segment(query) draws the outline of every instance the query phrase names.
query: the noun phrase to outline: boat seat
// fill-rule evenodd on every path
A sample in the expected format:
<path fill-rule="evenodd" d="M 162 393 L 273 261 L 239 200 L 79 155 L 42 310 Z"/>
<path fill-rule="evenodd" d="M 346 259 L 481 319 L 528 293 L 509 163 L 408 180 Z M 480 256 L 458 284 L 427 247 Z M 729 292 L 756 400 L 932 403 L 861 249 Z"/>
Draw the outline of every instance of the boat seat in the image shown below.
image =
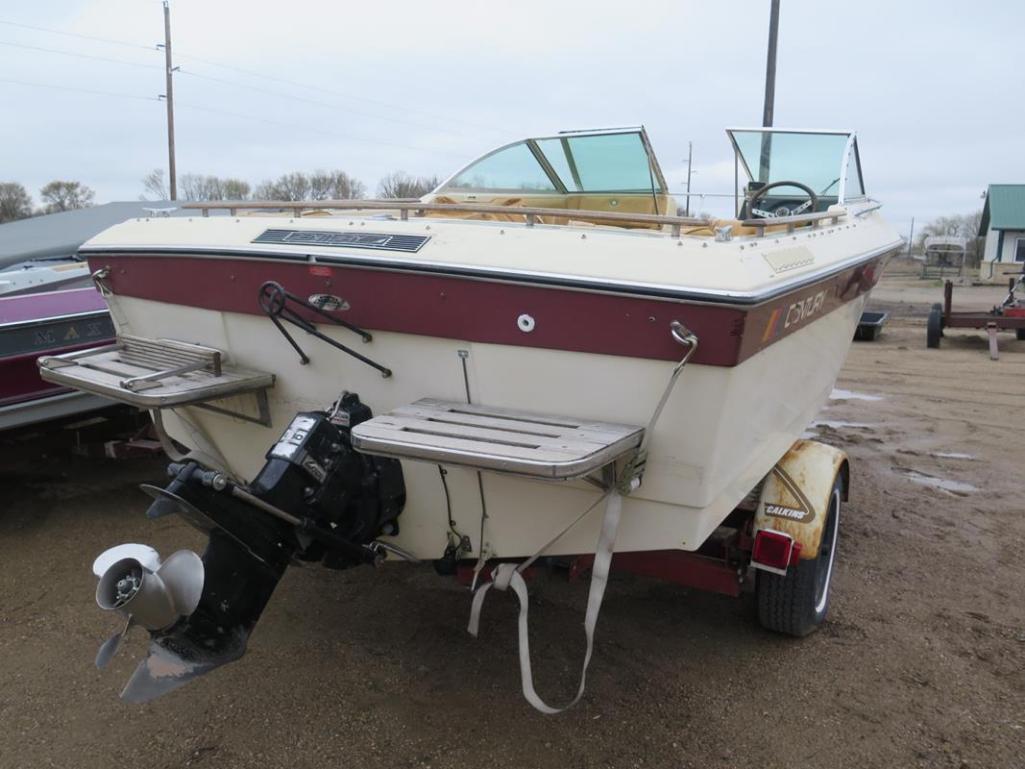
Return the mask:
<path fill-rule="evenodd" d="M 582 477 L 613 463 L 640 446 L 643 427 L 607 423 L 425 398 L 359 424 L 351 429 L 352 447 L 363 453 L 442 464 L 457 465 L 548 480 L 565 480 Z"/>

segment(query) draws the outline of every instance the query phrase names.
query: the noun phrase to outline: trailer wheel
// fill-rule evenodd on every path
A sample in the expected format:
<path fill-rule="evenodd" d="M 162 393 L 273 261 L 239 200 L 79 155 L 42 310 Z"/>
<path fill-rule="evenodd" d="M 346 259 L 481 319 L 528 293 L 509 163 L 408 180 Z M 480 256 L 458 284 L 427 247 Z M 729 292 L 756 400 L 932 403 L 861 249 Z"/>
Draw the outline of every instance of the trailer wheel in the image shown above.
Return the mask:
<path fill-rule="evenodd" d="M 828 610 L 829 594 L 839 532 L 841 501 L 844 491 L 843 475 L 838 473 L 832 488 L 830 502 L 818 556 L 814 559 L 800 560 L 782 576 L 759 570 L 756 579 L 756 599 L 760 624 L 767 629 L 798 637 L 809 635 L 825 618 Z"/>
<path fill-rule="evenodd" d="M 927 322 L 927 348 L 939 348 L 940 344 L 940 339 L 943 335 L 942 328 L 942 311 L 938 305 L 934 305 L 929 314 Z"/>
<path fill-rule="evenodd" d="M 1016 331 L 1016 338 L 1019 340 L 1025 340 L 1025 328 L 1017 328 Z"/>

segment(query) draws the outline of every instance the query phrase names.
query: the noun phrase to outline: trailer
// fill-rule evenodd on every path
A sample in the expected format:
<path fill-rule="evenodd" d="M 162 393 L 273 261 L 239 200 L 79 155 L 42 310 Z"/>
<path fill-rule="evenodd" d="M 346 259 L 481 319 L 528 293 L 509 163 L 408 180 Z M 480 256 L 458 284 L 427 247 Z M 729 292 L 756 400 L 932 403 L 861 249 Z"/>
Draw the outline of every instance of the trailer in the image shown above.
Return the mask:
<path fill-rule="evenodd" d="M 987 311 L 953 311 L 952 306 L 953 283 L 949 279 L 945 283 L 943 304 L 934 304 L 927 319 L 927 348 L 938 348 L 946 328 L 984 328 L 988 332 L 991 359 L 997 359 L 997 331 L 1014 331 L 1018 340 L 1025 340 L 1025 300 L 1016 297 L 1016 290 L 1025 283 L 1025 269 L 1021 275 L 1009 279 L 1008 293 L 1003 302 Z"/>

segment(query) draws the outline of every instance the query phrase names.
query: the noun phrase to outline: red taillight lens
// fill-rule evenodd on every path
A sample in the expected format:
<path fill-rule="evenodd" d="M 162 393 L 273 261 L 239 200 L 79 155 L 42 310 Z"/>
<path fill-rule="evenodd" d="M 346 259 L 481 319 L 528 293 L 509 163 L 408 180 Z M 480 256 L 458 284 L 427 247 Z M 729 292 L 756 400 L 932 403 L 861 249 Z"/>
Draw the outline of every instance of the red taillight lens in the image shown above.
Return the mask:
<path fill-rule="evenodd" d="M 785 533 L 772 530 L 759 530 L 755 536 L 752 554 L 752 561 L 754 565 L 776 573 L 785 573 L 794 553 L 795 545 L 793 538 Z"/>

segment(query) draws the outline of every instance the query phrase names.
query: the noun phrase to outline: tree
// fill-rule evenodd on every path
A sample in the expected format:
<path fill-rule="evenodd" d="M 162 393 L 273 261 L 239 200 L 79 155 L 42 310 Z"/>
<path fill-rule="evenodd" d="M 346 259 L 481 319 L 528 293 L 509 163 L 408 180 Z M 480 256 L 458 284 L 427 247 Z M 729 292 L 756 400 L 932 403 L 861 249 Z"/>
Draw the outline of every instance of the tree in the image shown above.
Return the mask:
<path fill-rule="evenodd" d="M 167 182 L 165 178 L 163 169 L 158 169 L 153 170 L 142 179 L 144 189 L 144 193 L 140 197 L 141 200 L 168 200 L 170 196 Z"/>
<path fill-rule="evenodd" d="M 275 200 L 298 201 L 305 200 L 309 198 L 310 185 L 308 177 L 300 172 L 293 172 L 282 175 L 275 181 L 266 180 L 256 189 L 255 198 L 262 200 Z"/>
<path fill-rule="evenodd" d="M 310 176 L 310 198 L 314 200 L 343 199 L 356 199 L 364 197 L 366 193 L 366 187 L 361 182 L 349 176 L 346 172 L 338 170 L 332 171 L 316 170 Z"/>
<path fill-rule="evenodd" d="M 254 199 L 267 200 L 299 201 L 306 200 L 350 199 L 363 197 L 366 191 L 364 185 L 341 170 L 328 171 L 318 170 L 310 174 L 295 172 L 284 174 L 276 180 L 267 180 L 256 188 Z"/>
<path fill-rule="evenodd" d="M 244 200 L 248 198 L 250 191 L 250 186 L 248 182 L 236 178 L 199 175 L 193 174 L 185 174 L 180 178 L 178 186 L 179 197 L 187 201 L 238 200 Z"/>
<path fill-rule="evenodd" d="M 45 204 L 44 209 L 45 213 L 51 213 L 81 209 L 93 206 L 94 191 L 88 187 L 77 181 L 68 181 L 54 180 L 43 187 L 40 191 L 40 195 Z"/>
<path fill-rule="evenodd" d="M 33 209 L 32 200 L 26 189 L 21 184 L 14 182 L 0 182 L 0 223 L 26 218 L 32 216 Z"/>
<path fill-rule="evenodd" d="M 382 198 L 420 198 L 437 187 L 439 183 L 438 177 L 413 177 L 402 171 L 397 171 L 382 178 L 378 187 L 378 196 Z"/>

